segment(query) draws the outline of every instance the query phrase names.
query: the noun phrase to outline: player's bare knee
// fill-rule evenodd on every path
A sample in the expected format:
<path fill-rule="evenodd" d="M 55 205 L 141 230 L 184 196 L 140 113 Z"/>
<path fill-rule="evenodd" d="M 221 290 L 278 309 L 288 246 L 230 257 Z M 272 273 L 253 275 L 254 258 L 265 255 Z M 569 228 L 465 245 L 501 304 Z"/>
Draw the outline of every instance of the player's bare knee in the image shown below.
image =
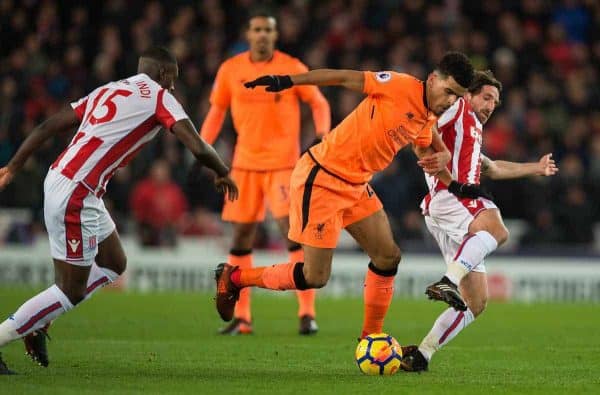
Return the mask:
<path fill-rule="evenodd" d="M 304 279 L 307 289 L 320 288 L 324 287 L 327 283 L 329 278 L 329 273 L 322 271 L 308 271 L 304 270 L 303 275 L 304 273 Z"/>
<path fill-rule="evenodd" d="M 393 266 L 397 266 L 401 263 L 402 254 L 400 249 L 396 244 L 394 253 L 392 257 L 392 263 L 395 265 Z"/>
<path fill-rule="evenodd" d="M 371 257 L 373 263 L 378 269 L 385 270 L 392 270 L 396 268 L 399 264 L 401 260 L 401 252 L 399 247 L 395 245 L 394 248 L 391 248 L 386 252 L 373 257 Z"/>
<path fill-rule="evenodd" d="M 309 274 L 307 277 L 305 274 L 306 282 L 306 283 L 309 289 L 317 288 L 321 288 L 325 286 L 327 283 L 329 278 L 326 276 L 318 274 Z"/>
<path fill-rule="evenodd" d="M 127 267 L 127 257 L 124 255 L 118 259 L 115 265 L 114 271 L 118 274 L 120 275 L 124 273 Z"/>
<path fill-rule="evenodd" d="M 57 284 L 57 285 L 69 300 L 73 306 L 74 306 L 83 301 L 86 295 L 86 287 L 79 284 Z"/>
<path fill-rule="evenodd" d="M 503 225 L 495 232 L 494 236 L 499 245 L 503 244 L 508 240 L 509 236 L 509 232 L 507 228 Z"/>
<path fill-rule="evenodd" d="M 234 224 L 233 233 L 232 248 L 240 250 L 251 250 L 254 244 L 255 235 L 257 226 L 255 223 L 245 223 L 243 224 L 239 223 Z"/>
<path fill-rule="evenodd" d="M 124 273 L 127 267 L 127 256 L 123 253 L 115 253 L 107 255 L 98 255 L 96 258 L 96 263 L 99 267 L 109 269 L 114 272 L 120 275 Z"/>

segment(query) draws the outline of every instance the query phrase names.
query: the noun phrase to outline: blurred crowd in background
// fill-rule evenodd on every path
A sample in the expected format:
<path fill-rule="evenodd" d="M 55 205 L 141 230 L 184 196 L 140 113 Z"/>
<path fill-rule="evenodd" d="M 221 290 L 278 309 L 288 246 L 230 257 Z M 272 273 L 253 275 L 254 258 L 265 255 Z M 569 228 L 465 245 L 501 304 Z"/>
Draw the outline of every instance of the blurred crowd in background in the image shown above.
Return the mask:
<path fill-rule="evenodd" d="M 552 152 L 561 170 L 556 177 L 484 183 L 507 219 L 518 219 L 526 225 L 517 237 L 521 250 L 556 245 L 586 247 L 594 241 L 594 225 L 600 222 L 600 2 L 593 0 L 504 0 L 468 1 L 382 0 L 326 1 L 291 0 L 268 3 L 278 19 L 278 48 L 302 60 L 311 68 L 342 68 L 362 70 L 392 70 L 409 73 L 423 79 L 447 50 L 464 51 L 478 69 L 492 69 L 504 86 L 501 105 L 484 129 L 484 153 L 491 158 L 515 161 L 536 161 L 545 153 Z M 174 51 L 180 63 L 180 77 L 175 92 L 198 129 L 209 107 L 208 96 L 218 67 L 223 60 L 247 49 L 244 37 L 248 11 L 260 3 L 252 0 L 158 1 L 107 0 L 103 1 L 0 0 L 0 166 L 4 165 L 34 126 L 70 101 L 78 99 L 102 83 L 136 74 L 138 54 L 151 45 L 162 44 Z M 222 198 L 213 190 L 210 172 L 197 167 L 172 134 L 163 133 L 133 161 L 113 177 L 105 199 L 121 233 L 136 234 L 145 245 L 175 245 L 178 235 L 219 235 L 225 231 L 219 217 Z M 391 218 L 399 244 L 423 241 L 426 233 L 418 206 L 427 189 L 411 152 L 403 150 L 389 168 L 374 178 L 373 185 Z M 4 241 L 27 242 L 43 231 L 43 179 L 50 164 L 69 142 L 71 134 L 51 140 L 31 159 L 9 188 L 0 193 L 0 207 L 32 209 L 30 222 L 8 227 Z M 322 89 L 331 105 L 334 126 L 362 99 L 361 95 L 341 88 Z M 229 162 L 236 136 L 228 120 L 215 147 Z M 303 146 L 313 140 L 314 128 L 309 111 L 303 111 Z M 264 227 L 257 244 L 268 247 L 280 243 L 278 235 Z"/>

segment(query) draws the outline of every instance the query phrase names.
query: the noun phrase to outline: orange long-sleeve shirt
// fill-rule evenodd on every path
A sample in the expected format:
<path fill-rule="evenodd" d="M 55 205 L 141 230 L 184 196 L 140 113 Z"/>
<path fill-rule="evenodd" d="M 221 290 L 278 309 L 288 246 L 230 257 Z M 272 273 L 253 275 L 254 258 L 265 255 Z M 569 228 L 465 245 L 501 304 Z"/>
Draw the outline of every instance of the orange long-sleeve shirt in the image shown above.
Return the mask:
<path fill-rule="evenodd" d="M 237 133 L 237 138 L 232 167 L 250 170 L 273 170 L 293 167 L 300 154 L 300 100 L 307 103 L 311 106 L 317 134 L 326 134 L 330 128 L 330 109 L 328 103 L 316 86 L 299 86 L 277 93 L 266 92 L 264 88 L 248 89 L 244 87 L 243 83 L 268 74 L 283 75 L 307 72 L 308 68 L 297 59 L 279 51 L 275 51 L 272 58 L 265 62 L 251 62 L 249 52 L 244 52 L 225 61 L 219 68 L 210 98 L 211 108 L 201 130 L 201 137 L 212 144 L 220 132 L 226 109 L 230 108 L 234 126 Z"/>

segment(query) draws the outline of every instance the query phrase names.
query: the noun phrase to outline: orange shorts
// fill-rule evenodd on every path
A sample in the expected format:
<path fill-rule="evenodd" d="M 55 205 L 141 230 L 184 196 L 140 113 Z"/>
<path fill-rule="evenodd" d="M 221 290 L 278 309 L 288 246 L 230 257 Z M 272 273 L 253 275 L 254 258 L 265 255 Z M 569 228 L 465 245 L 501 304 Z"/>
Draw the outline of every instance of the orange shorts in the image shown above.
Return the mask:
<path fill-rule="evenodd" d="M 298 162 L 292 174 L 290 189 L 290 227 L 288 238 L 301 244 L 323 248 L 335 248 L 342 229 L 373 214 L 383 208 L 381 202 L 368 183 L 362 184 L 351 184 L 327 172 L 312 160 L 309 155 L 304 154 Z"/>
<path fill-rule="evenodd" d="M 290 200 L 289 191 L 289 186 L 292 169 L 288 169 L 268 171 L 256 171 L 237 169 L 232 169 L 230 176 L 237 184 L 239 191 L 239 199 L 233 202 L 225 199 L 222 215 L 223 221 L 243 223 L 260 222 L 264 220 L 267 206 L 274 218 L 280 218 L 288 216 Z"/>

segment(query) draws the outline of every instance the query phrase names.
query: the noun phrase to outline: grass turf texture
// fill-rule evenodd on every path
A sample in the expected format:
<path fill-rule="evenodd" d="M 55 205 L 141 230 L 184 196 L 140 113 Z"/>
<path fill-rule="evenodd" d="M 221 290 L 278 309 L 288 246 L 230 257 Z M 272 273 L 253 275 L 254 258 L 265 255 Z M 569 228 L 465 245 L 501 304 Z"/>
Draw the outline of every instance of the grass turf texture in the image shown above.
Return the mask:
<path fill-rule="evenodd" d="M 51 329 L 50 367 L 46 369 L 34 365 L 24 354 L 22 341 L 14 342 L 1 350 L 8 366 L 19 372 L 19 376 L 0 376 L 0 394 L 36 393 L 51 394 L 113 393 L 290 394 L 358 394 L 407 393 L 429 394 L 534 393 L 600 393 L 600 343 L 597 336 L 600 319 L 597 305 L 539 304 L 533 305 L 491 303 L 484 315 L 435 356 L 428 372 L 421 374 L 401 372 L 391 377 L 372 377 L 361 374 L 354 361 L 353 355 L 362 320 L 362 300 L 318 298 L 319 334 L 313 337 L 298 337 L 295 298 L 255 293 L 253 302 L 255 335 L 226 337 L 215 334 L 221 324 L 213 307 L 212 295 L 184 293 L 143 294 L 102 291 L 93 298 L 59 319 Z M 425 301 L 394 300 L 384 328 L 402 344 L 416 343 L 425 335 L 436 317 L 444 308 L 442 304 Z M 36 291 L 31 289 L 0 288 L 0 317 L 5 317 Z"/>

